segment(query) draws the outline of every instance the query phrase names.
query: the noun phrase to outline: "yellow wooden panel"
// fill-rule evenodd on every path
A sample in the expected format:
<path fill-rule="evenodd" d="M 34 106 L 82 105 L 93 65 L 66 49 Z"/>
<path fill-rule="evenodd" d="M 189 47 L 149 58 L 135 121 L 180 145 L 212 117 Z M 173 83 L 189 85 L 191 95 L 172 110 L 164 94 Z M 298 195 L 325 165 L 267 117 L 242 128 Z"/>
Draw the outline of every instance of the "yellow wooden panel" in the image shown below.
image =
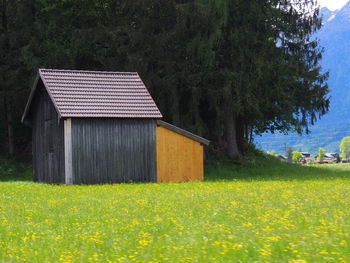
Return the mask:
<path fill-rule="evenodd" d="M 182 182 L 203 180 L 203 175 L 204 171 L 203 166 L 203 146 L 198 142 L 160 126 L 158 126 L 156 131 L 157 151 L 157 178 L 158 182 Z"/>

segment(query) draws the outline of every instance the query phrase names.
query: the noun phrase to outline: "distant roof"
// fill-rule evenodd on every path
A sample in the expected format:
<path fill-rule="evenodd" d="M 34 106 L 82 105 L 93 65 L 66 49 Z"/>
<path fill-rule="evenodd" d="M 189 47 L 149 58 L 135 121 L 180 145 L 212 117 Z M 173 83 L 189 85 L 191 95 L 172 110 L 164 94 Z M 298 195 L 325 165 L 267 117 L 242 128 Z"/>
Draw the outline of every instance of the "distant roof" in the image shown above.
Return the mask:
<path fill-rule="evenodd" d="M 168 129 L 172 131 L 182 135 L 198 142 L 207 146 L 210 144 L 210 141 L 206 139 L 178 127 L 170 124 L 166 122 L 159 120 L 157 120 L 157 125 Z"/>
<path fill-rule="evenodd" d="M 30 95 L 22 120 L 23 121 L 27 114 L 34 96 L 38 80 L 41 79 L 60 117 L 104 117 L 127 118 L 162 118 L 162 115 L 137 72 L 119 72 L 97 71 L 68 70 L 46 69 L 39 69 L 37 78 Z"/>

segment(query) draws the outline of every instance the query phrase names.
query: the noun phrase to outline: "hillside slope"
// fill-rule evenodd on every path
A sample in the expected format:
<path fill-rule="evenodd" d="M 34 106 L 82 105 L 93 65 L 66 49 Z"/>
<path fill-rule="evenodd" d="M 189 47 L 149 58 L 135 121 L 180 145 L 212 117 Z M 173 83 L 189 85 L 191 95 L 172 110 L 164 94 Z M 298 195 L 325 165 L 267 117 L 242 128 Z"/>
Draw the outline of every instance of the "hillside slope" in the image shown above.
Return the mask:
<path fill-rule="evenodd" d="M 267 151 L 272 150 L 279 152 L 284 152 L 285 146 L 291 146 L 296 150 L 316 152 L 319 147 L 324 147 L 328 151 L 338 151 L 339 146 L 341 139 L 345 136 L 350 136 L 350 2 L 341 9 L 333 12 L 324 7 L 321 11 L 324 25 L 317 36 L 325 50 L 324 56 L 322 64 L 324 70 L 330 72 L 329 84 L 331 91 L 331 107 L 329 113 L 326 115 L 311 128 L 311 135 L 299 136 L 296 134 L 285 135 L 279 134 L 267 134 L 261 137 L 256 138 L 256 142 L 257 146 Z"/>

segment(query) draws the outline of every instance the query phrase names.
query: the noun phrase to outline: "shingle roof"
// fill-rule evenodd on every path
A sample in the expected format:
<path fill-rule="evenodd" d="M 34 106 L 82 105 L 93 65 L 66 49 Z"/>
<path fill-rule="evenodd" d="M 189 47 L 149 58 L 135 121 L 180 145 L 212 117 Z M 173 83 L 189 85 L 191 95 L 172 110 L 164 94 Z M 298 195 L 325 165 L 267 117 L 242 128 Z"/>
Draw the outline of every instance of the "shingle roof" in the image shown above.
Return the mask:
<path fill-rule="evenodd" d="M 105 117 L 128 118 L 161 118 L 162 116 L 160 112 L 139 75 L 135 72 L 116 72 L 94 71 L 70 70 L 44 69 L 39 69 L 38 78 L 40 77 L 44 84 L 57 110 L 60 117 Z M 23 120 L 29 108 L 36 87 L 34 87 L 22 119 Z"/>

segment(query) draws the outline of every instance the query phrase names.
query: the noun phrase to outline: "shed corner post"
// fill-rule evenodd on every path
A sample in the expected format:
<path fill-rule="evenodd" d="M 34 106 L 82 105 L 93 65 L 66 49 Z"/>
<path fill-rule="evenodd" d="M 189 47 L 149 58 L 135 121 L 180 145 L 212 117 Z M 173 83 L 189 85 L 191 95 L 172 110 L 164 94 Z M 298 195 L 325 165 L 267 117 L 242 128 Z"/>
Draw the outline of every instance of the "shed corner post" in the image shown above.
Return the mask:
<path fill-rule="evenodd" d="M 158 125 L 156 120 L 154 123 L 154 138 L 153 136 L 154 142 L 154 146 L 155 144 L 154 151 L 154 158 L 155 162 L 154 163 L 155 167 L 154 168 L 154 172 L 153 179 L 155 183 L 159 183 L 158 174 Z"/>
<path fill-rule="evenodd" d="M 73 176 L 72 157 L 72 122 L 71 118 L 68 118 L 64 120 L 64 141 L 65 161 L 65 184 L 68 185 L 73 184 Z"/>

